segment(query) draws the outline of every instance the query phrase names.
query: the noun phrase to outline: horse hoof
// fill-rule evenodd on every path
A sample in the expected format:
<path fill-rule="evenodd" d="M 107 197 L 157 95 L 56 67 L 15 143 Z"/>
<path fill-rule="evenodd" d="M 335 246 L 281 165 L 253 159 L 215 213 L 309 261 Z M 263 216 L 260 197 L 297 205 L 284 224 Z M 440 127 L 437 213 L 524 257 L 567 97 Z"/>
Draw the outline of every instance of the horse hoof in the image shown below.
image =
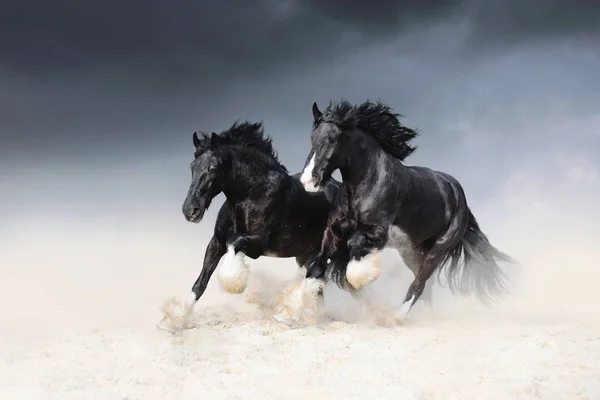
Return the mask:
<path fill-rule="evenodd" d="M 346 271 L 346 278 L 356 291 L 363 288 L 378 279 L 380 275 L 379 260 L 379 253 L 372 253 L 359 260 L 352 260 L 348 263 Z"/>
<path fill-rule="evenodd" d="M 296 327 L 296 323 L 291 319 L 284 316 L 280 314 L 276 314 L 271 317 L 274 319 L 274 320 L 290 328 L 294 328 Z"/>
<path fill-rule="evenodd" d="M 174 335 L 176 333 L 180 330 L 175 327 L 175 326 L 168 322 L 166 317 L 164 317 L 156 324 L 156 328 Z"/>
<path fill-rule="evenodd" d="M 220 267 L 217 273 L 217 278 L 222 288 L 227 292 L 231 294 L 240 294 L 244 292 L 246 288 L 250 273 L 249 268 L 245 260 L 245 254 L 241 252 L 236 253 L 232 245 L 229 245 L 226 253 L 224 256 Z"/>
<path fill-rule="evenodd" d="M 395 325 L 399 326 L 403 326 L 407 325 L 408 321 L 409 323 L 411 319 L 411 314 L 395 314 L 393 318 Z"/>
<path fill-rule="evenodd" d="M 194 325 L 190 319 L 195 301 L 195 297 L 192 301 L 183 302 L 175 298 L 169 298 L 160 307 L 163 317 L 156 326 L 159 329 L 174 334 L 180 331 L 194 327 Z"/>

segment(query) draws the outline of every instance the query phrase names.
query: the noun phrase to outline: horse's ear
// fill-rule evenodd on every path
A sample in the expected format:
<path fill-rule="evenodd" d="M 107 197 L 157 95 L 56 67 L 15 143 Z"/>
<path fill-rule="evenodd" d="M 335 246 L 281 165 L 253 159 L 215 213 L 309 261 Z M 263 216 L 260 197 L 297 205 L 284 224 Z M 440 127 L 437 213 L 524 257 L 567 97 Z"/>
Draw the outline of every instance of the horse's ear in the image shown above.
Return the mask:
<path fill-rule="evenodd" d="M 319 110 L 316 102 L 314 102 L 312 106 L 312 112 L 314 120 L 316 121 L 322 117 L 323 113 Z"/>
<path fill-rule="evenodd" d="M 196 132 L 194 132 L 193 137 L 193 143 L 196 148 L 200 145 L 200 141 L 198 137 Z"/>
<path fill-rule="evenodd" d="M 218 135 L 214 132 L 212 132 L 211 137 L 211 144 L 214 148 L 215 147 L 219 145 L 219 139 L 220 139 Z"/>

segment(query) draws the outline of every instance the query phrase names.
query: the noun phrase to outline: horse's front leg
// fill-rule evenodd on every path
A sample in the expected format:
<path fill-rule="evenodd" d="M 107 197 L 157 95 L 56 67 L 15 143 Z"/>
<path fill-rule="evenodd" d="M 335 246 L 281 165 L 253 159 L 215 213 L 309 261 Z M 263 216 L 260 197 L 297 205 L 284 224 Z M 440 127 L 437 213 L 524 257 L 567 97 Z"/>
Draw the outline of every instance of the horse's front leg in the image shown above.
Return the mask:
<path fill-rule="evenodd" d="M 261 235 L 236 235 L 228 244 L 228 249 L 230 246 L 235 253 L 242 253 L 250 258 L 255 260 L 262 256 L 266 248 L 268 241 L 267 235 Z"/>
<path fill-rule="evenodd" d="M 214 235 L 206 248 L 203 265 L 201 272 L 194 284 L 187 300 L 182 302 L 173 298 L 166 301 L 161 308 L 164 316 L 157 326 L 161 329 L 174 333 L 183 329 L 191 328 L 190 319 L 194 306 L 206 290 L 208 283 L 220 260 L 225 253 L 225 240 L 215 235 Z"/>
<path fill-rule="evenodd" d="M 350 258 L 346 271 L 346 277 L 349 282 L 357 291 L 379 278 L 380 274 L 379 258 L 381 250 L 385 247 L 388 237 L 387 228 L 381 225 L 371 225 L 369 226 L 363 226 L 353 232 L 350 236 L 347 242 Z"/>
<path fill-rule="evenodd" d="M 267 238 L 263 235 L 236 234 L 227 242 L 226 251 L 222 264 L 218 272 L 218 279 L 221 286 L 224 290 L 230 293 L 239 294 L 244 292 L 246 288 L 250 273 L 249 267 L 245 261 L 245 256 L 255 259 L 259 258 L 264 252 L 267 244 Z"/>

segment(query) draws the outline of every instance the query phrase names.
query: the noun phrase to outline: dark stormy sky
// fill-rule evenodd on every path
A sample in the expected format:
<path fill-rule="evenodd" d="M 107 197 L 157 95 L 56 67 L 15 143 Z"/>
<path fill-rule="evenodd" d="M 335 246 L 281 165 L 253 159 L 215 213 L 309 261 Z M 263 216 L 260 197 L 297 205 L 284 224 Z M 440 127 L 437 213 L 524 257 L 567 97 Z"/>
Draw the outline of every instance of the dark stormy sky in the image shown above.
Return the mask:
<path fill-rule="evenodd" d="M 163 1 L 153 0 L 57 1 L 4 0 L 0 8 L 0 212 L 4 229 L 17 226 L 24 217 L 32 221 L 98 220 L 116 224 L 145 220 L 187 226 L 179 210 L 189 184 L 189 165 L 193 151 L 191 137 L 193 130 L 222 130 L 238 119 L 263 120 L 287 168 L 298 172 L 308 152 L 312 101 L 324 106 L 330 100 L 382 99 L 404 115 L 404 123 L 420 129 L 419 149 L 406 163 L 424 165 L 449 172 L 462 182 L 474 210 L 490 220 L 515 210 L 567 210 L 585 222 L 598 215 L 591 199 L 600 192 L 600 6 L 591 1 L 567 0 L 406 1 L 294 0 Z M 218 201 L 212 210 L 205 228 L 209 230 Z"/>

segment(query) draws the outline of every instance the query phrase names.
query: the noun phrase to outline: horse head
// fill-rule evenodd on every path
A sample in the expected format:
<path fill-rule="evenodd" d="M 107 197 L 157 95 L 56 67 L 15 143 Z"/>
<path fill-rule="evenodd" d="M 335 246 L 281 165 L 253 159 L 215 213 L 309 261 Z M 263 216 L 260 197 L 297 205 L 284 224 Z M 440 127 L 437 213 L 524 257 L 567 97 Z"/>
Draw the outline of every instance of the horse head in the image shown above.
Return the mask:
<path fill-rule="evenodd" d="M 191 182 L 188 193 L 182 207 L 182 211 L 185 217 L 188 221 L 196 223 L 201 221 L 206 210 L 210 206 L 211 200 L 222 191 L 222 183 L 223 175 L 221 170 L 222 162 L 222 158 L 219 153 L 220 136 L 213 132 L 211 136 L 204 135 L 201 140 L 195 132 L 193 135 L 193 143 L 196 150 L 194 155 L 194 159 L 190 165 L 192 176 Z"/>

